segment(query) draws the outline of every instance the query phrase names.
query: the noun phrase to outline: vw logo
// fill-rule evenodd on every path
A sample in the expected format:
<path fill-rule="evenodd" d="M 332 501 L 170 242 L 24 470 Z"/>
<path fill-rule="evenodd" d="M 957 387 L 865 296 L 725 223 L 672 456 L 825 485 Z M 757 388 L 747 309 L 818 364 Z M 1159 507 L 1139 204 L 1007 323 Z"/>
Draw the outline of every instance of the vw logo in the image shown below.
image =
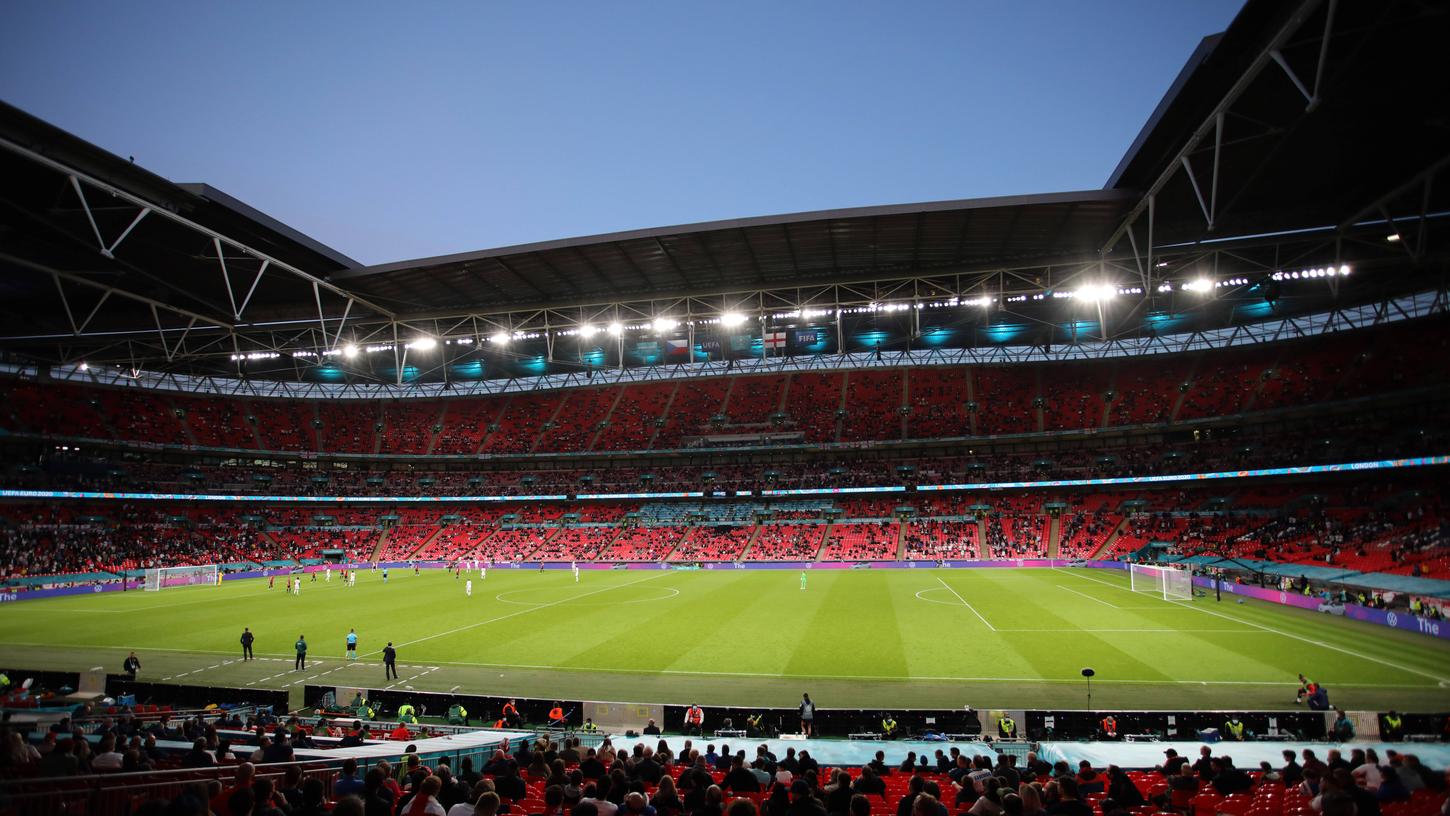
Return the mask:
<path fill-rule="evenodd" d="M 1397 621 L 1398 619 L 1396 613 L 1392 612 L 1388 612 L 1386 616 L 1386 622 L 1389 626 L 1394 627 L 1397 625 Z"/>

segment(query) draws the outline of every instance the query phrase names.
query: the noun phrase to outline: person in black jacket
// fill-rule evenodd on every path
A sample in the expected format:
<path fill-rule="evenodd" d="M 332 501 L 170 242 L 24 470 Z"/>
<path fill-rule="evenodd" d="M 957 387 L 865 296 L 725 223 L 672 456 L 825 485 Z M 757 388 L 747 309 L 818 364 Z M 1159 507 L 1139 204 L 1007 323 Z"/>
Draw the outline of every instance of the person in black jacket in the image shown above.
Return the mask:
<path fill-rule="evenodd" d="M 244 631 L 240 638 L 243 654 L 243 660 L 250 660 L 254 659 L 253 652 L 254 635 L 250 632 L 249 628 L 244 627 Z"/>
<path fill-rule="evenodd" d="M 396 650 L 390 640 L 382 651 L 385 668 L 385 679 L 398 679 L 396 667 Z"/>
<path fill-rule="evenodd" d="M 133 650 L 123 662 L 123 670 L 131 680 L 135 680 L 138 672 L 141 667 L 141 663 Z"/>
<path fill-rule="evenodd" d="M 734 756 L 731 761 L 731 767 L 719 784 L 722 789 L 729 790 L 737 794 L 759 792 L 760 788 L 759 783 L 754 774 L 744 767 L 744 759 L 740 756 Z"/>

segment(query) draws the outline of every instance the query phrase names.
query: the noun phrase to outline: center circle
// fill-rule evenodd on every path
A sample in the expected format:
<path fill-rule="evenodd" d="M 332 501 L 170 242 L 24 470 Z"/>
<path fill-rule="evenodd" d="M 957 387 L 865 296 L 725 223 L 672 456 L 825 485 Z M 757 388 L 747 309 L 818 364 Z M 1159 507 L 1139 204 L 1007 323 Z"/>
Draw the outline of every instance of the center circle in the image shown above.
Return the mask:
<path fill-rule="evenodd" d="M 680 594 L 678 589 L 666 587 L 654 587 L 642 588 L 642 591 L 654 593 L 651 597 L 634 597 L 624 600 L 610 601 L 602 598 L 603 593 L 587 596 L 587 600 L 574 601 L 569 598 L 546 597 L 539 600 L 526 600 L 529 595 L 549 594 L 557 591 L 552 588 L 541 587 L 512 590 L 496 594 L 495 599 L 502 603 L 527 606 L 538 606 L 548 604 L 574 604 L 588 606 L 615 606 L 623 604 L 632 604 L 667 600 Z"/>
<path fill-rule="evenodd" d="M 959 606 L 960 604 L 942 600 L 938 600 L 924 596 L 929 593 L 946 591 L 945 587 L 933 587 L 918 591 L 914 596 L 919 599 L 926 602 L 952 606 Z"/>

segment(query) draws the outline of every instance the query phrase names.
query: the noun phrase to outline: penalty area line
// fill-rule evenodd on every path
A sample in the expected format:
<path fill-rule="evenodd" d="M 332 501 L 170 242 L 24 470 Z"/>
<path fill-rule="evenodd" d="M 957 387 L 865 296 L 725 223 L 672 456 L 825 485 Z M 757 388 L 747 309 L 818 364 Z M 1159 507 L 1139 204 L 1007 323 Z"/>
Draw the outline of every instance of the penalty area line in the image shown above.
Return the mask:
<path fill-rule="evenodd" d="M 1441 684 L 1450 682 L 1448 678 L 1342 647 L 1216 611 L 1207 609 L 1182 601 L 1164 601 L 1180 608 L 1191 609 L 1202 613 L 1249 626 L 1275 634 L 1399 670 L 1431 679 Z M 1095 577 L 1073 573 L 1067 573 L 1084 579 L 1098 582 L 1125 591 L 1132 590 Z"/>

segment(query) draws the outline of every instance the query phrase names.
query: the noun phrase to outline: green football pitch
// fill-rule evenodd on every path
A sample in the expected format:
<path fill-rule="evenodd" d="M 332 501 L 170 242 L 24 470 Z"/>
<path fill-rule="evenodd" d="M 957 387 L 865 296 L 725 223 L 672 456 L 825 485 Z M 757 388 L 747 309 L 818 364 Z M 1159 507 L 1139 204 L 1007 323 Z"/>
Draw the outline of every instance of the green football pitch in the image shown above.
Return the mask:
<path fill-rule="evenodd" d="M 1348 708 L 1443 710 L 1450 701 L 1450 646 L 1431 638 L 1279 605 L 1204 598 L 1179 603 L 1129 590 L 1126 573 L 1091 569 L 811 570 L 805 590 L 792 570 L 584 570 L 579 584 L 567 570 L 538 571 L 494 568 L 483 581 L 474 571 L 472 597 L 453 573 L 394 570 L 385 585 L 379 572 L 361 571 L 356 587 L 305 579 L 301 594 L 293 597 L 262 579 L 151 592 L 109 593 L 0 605 L 0 668 L 79 670 L 101 665 L 116 673 L 128 649 L 142 658 L 141 679 L 209 686 L 291 689 L 304 685 L 428 690 L 596 700 L 790 707 L 807 691 L 825 707 L 1087 707 L 1082 667 L 1094 667 L 1094 708 L 1292 708 L 1298 671 L 1327 685 L 1332 703 Z M 400 680 L 385 682 L 379 651 L 388 640 L 399 648 Z M 243 625 L 255 632 L 257 661 L 241 662 L 238 641 Z M 293 643 L 303 633 L 310 645 L 308 668 L 293 671 Z M 344 638 L 350 627 L 359 632 L 361 660 L 344 661 Z"/>

